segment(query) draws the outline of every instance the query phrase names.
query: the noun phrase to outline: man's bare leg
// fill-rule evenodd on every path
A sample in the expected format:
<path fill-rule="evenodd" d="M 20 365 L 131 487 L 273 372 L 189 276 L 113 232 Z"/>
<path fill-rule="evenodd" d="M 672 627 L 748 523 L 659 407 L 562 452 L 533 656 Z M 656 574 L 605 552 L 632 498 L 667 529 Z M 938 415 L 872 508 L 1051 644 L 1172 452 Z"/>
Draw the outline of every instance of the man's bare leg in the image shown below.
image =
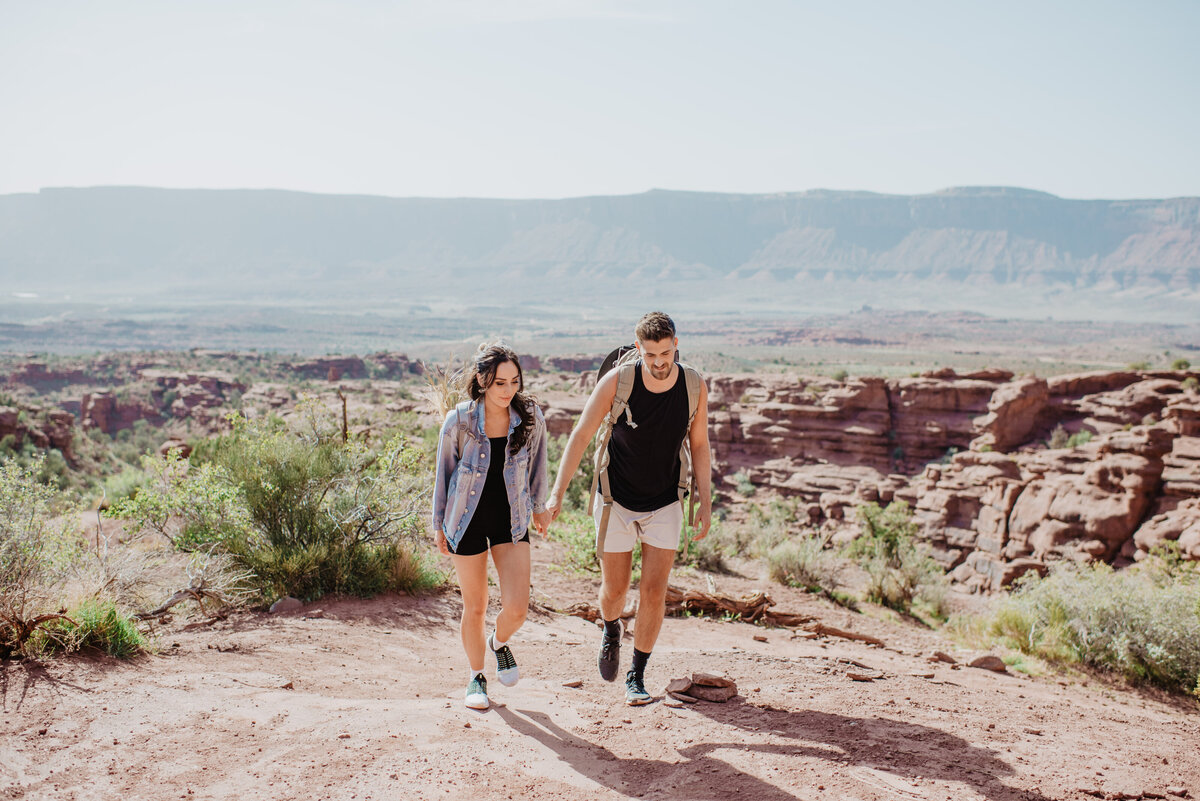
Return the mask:
<path fill-rule="evenodd" d="M 598 662 L 599 671 L 602 678 L 607 681 L 614 681 L 619 670 L 621 633 L 622 629 L 619 618 L 624 609 L 631 574 L 632 552 L 624 553 L 605 553 L 601 554 L 602 578 L 600 597 L 601 614 L 605 629 Z"/>
<path fill-rule="evenodd" d="M 676 551 L 642 544 L 642 566 L 639 587 L 639 602 L 636 619 L 634 646 L 636 650 L 648 653 L 653 649 L 661 628 L 665 612 L 665 598 L 670 572 L 674 562 Z"/>
<path fill-rule="evenodd" d="M 602 573 L 602 583 L 600 593 L 600 609 L 603 619 L 609 621 L 617 619 L 624 610 L 631 577 L 632 552 L 618 553 L 606 553 L 601 557 Z"/>

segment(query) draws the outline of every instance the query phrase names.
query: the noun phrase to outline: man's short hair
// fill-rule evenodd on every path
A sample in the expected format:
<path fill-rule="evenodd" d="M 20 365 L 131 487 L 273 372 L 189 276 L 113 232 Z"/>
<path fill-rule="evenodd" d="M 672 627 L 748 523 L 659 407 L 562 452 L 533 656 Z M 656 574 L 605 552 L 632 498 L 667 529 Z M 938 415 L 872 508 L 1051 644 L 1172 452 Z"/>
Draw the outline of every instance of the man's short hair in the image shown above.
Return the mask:
<path fill-rule="evenodd" d="M 635 336 L 639 342 L 657 342 L 667 339 L 674 339 L 676 335 L 676 329 L 674 323 L 668 315 L 660 311 L 656 311 L 645 314 L 639 321 L 635 329 Z"/>

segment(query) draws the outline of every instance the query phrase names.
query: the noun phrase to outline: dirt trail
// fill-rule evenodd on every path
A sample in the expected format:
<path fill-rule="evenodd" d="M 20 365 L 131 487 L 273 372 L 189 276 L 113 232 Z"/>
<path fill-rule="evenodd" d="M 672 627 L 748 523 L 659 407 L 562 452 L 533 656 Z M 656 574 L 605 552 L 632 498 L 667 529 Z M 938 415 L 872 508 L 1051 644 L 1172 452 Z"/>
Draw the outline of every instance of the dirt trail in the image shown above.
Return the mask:
<path fill-rule="evenodd" d="M 624 706 L 621 684 L 606 684 L 596 674 L 597 628 L 584 620 L 537 611 L 512 643 L 524 676 L 514 689 L 490 680 L 494 706 L 482 714 L 463 708 L 464 662 L 457 634 L 457 595 L 314 603 L 295 616 L 240 614 L 206 628 L 174 623 L 159 635 L 160 652 L 128 664 L 99 658 L 0 667 L 0 798 L 59 799 L 582 799 L 631 797 L 653 799 L 1089 799 L 1114 793 L 1163 798 L 1172 787 L 1200 796 L 1200 717 L 1194 705 L 1087 681 L 1041 679 L 927 662 L 929 653 L 952 645 L 915 626 L 874 620 L 780 587 L 769 588 L 780 609 L 816 614 L 827 624 L 873 634 L 888 643 L 885 649 L 837 639 L 806 640 L 784 631 L 697 618 L 668 619 L 648 670 L 648 688 L 660 695 L 669 678 L 706 670 L 736 679 L 741 696 L 726 704 Z M 549 570 L 557 546 L 535 544 L 535 600 L 561 605 L 594 598 L 595 581 Z M 865 670 L 845 660 L 860 662 L 885 676 L 872 682 L 854 681 L 846 674 Z M 760 582 L 722 577 L 719 589 L 742 593 Z M 704 587 L 704 579 L 680 575 L 680 583 Z"/>

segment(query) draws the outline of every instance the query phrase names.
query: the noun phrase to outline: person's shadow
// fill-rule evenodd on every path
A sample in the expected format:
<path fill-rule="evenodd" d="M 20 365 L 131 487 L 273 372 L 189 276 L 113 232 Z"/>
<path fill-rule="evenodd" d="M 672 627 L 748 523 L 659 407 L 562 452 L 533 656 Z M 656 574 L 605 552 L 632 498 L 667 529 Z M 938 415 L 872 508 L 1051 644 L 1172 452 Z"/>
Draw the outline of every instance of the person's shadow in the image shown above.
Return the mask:
<path fill-rule="evenodd" d="M 1048 801 L 1040 793 L 1008 787 L 999 778 L 1015 772 L 992 751 L 935 728 L 881 718 L 860 718 L 806 710 L 795 712 L 737 702 L 724 705 L 698 703 L 693 709 L 724 725 L 808 742 L 791 745 L 711 741 L 685 745 L 677 750 L 683 761 L 618 757 L 606 748 L 564 730 L 543 712 L 494 708 L 514 730 L 547 746 L 577 773 L 626 796 L 703 801 L 737 798 L 771 801 L 804 797 L 741 770 L 713 753 L 720 750 L 774 754 L 827 761 L 832 766 L 857 766 L 909 778 L 962 782 L 992 801 Z M 863 771 L 869 785 L 871 774 Z M 884 791 L 891 797 L 900 793 Z"/>

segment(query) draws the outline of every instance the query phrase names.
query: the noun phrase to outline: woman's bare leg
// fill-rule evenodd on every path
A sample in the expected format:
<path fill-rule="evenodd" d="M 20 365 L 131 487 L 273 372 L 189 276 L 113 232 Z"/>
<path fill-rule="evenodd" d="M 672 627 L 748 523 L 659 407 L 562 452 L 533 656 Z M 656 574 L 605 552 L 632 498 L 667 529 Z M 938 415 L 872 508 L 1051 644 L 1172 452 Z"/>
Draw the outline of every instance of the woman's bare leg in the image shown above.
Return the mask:
<path fill-rule="evenodd" d="M 487 552 L 475 555 L 467 556 L 456 555 L 452 556 L 461 592 L 463 607 L 460 629 L 462 641 L 471 669 L 482 672 L 484 668 L 485 640 L 485 619 L 488 600 L 487 571 Z"/>
<path fill-rule="evenodd" d="M 530 546 L 528 542 L 498 544 L 491 547 L 492 558 L 495 564 L 499 578 L 502 608 L 496 622 L 496 635 L 499 642 L 506 642 L 519 629 L 526 619 L 529 603 L 531 567 Z"/>

